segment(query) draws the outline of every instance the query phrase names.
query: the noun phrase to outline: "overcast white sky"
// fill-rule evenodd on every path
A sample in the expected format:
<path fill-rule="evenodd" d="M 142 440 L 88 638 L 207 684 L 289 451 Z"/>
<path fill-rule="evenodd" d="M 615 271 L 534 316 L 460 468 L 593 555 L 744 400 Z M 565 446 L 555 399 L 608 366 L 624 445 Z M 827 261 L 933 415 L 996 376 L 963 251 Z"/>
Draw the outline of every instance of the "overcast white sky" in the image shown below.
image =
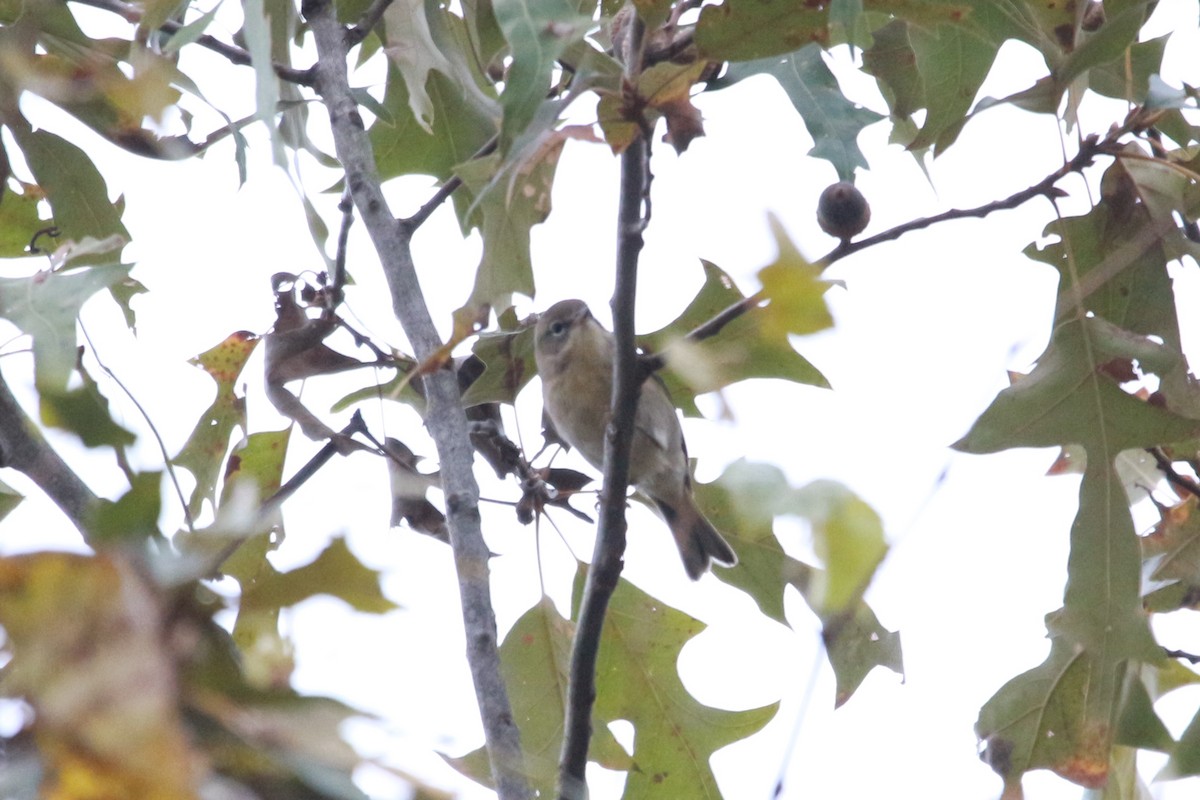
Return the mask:
<path fill-rule="evenodd" d="M 948 449 L 1006 382 L 1006 370 L 1027 368 L 1046 342 L 1056 288 L 1054 272 L 1019 255 L 1052 216 L 1048 203 L 1037 201 L 1017 210 L 936 227 L 846 258 L 829 272 L 846 285 L 829 293 L 837 328 L 795 343 L 832 381 L 833 392 L 762 381 L 732 388 L 702 407 L 714 417 L 725 407 L 730 419 L 686 422 L 689 446 L 705 482 L 738 457 L 780 464 L 797 485 L 822 476 L 844 481 L 882 514 L 893 550 L 867 597 L 884 624 L 902 634 L 908 679 L 877 670 L 844 708 L 832 711 L 833 675 L 819 654 L 816 622 L 795 596 L 788 608 L 793 630 L 753 617 L 748 599 L 709 577 L 694 585 L 684 577 L 665 527 L 642 508 L 632 511 L 626 578 L 711 625 L 684 649 L 681 667 L 687 687 L 703 702 L 737 710 L 783 699 L 779 715 L 761 734 L 717 753 L 712 763 L 727 798 L 767 798 L 786 762 L 785 797 L 897 795 L 988 799 L 999 794 L 1000 780 L 977 759 L 973 725 L 979 708 L 1004 681 L 1044 659 L 1043 615 L 1061 605 L 1068 529 L 1076 506 L 1077 477 L 1043 477 L 1056 453 L 1020 450 L 987 457 L 958 456 Z M 116 192 L 126 196 L 137 276 L 152 292 L 138 303 L 139 338 L 125 337 L 113 308 L 93 302 L 85 317 L 100 354 L 152 413 L 174 454 L 211 398 L 211 382 L 185 360 L 239 329 L 265 332 L 273 320 L 269 275 L 320 269 L 294 191 L 255 131 L 248 184 L 238 190 L 230 146 L 217 146 L 204 161 L 164 165 L 115 151 L 41 103 L 24 106 L 35 122 L 85 140 Z M 286 617 L 297 644 L 297 686 L 306 691 L 333 694 L 384 719 L 353 731 L 368 753 L 474 798 L 489 796 L 442 765 L 434 749 L 457 755 L 478 745 L 481 735 L 462 651 L 457 595 L 448 548 L 405 530 L 389 531 L 386 474 L 378 461 L 357 457 L 330 465 L 284 512 L 289 537 L 273 559 L 281 569 L 305 563 L 340 531 L 364 561 L 386 572 L 385 591 L 404 608 L 383 618 L 358 615 L 331 599 L 309 600 Z M 758 288 L 753 275 L 775 255 L 765 215 L 776 213 L 806 255 L 818 257 L 835 243 L 815 226 L 815 198 L 836 177 L 831 167 L 803 156 L 812 143 L 781 91 L 765 78 L 698 99 L 708 134 L 681 157 L 660 144 L 655 155 L 654 215 L 642 261 L 639 329 L 652 330 L 677 316 L 701 282 L 700 257 L 724 267 L 746 292 Z M 857 178 L 874 211 L 868 235 L 917 216 L 1001 198 L 1040 179 L 1062 162 L 1055 121 L 1001 107 L 967 126 L 958 144 L 929 166 L 932 187 L 909 155 L 886 144 L 886 125 L 873 126 L 859 138 L 872 167 Z M 605 147 L 570 142 L 559 167 L 553 215 L 533 233 L 539 296 L 520 311 L 539 310 L 564 297 L 583 297 L 607 321 L 613 258 L 616 163 Z M 565 606 L 574 564 L 557 533 L 515 525 L 509 508 L 485 510 L 500 625 L 504 629 L 537 600 L 539 556 L 552 597 Z M 415 254 L 429 302 L 444 331 L 464 299 L 478 255 L 477 241 L 460 242 L 449 208 L 441 210 L 418 236 Z M 403 344 L 361 224 L 351 240 L 349 307 L 373 336 Z M 48 503 L 32 495 L 4 524 L 0 553 L 48 546 L 78 547 L 77 537 Z M 1032 50 L 1010 43 L 982 94 L 1002 96 L 1026 87 L 1045 70 Z M 103 494 L 125 490 L 107 452 L 80 454 L 66 441 L 61 447 Z M 367 405 L 363 413 L 428 456 L 417 421 L 406 409 Z M 261 393 L 257 359 L 246 369 L 252 431 L 284 426 Z M 511 430 L 536 451 L 540 394 L 535 383 L 520 399 Z M 246 87 L 229 98 L 233 118 L 251 109 L 251 73 L 205 58 L 221 74 L 213 85 Z M 1195 36 L 1171 42 L 1168 73 L 1199 84 Z M 416 207 L 431 191 L 431 180 L 411 177 L 388 187 L 399 214 Z M 1200 690 L 1187 689 L 1160 708 L 1176 736 L 1200 704 Z M 1029 798 L 1078 798 L 1080 789 L 1039 772 L 1025 779 Z M 1197 12 L 1189 0 L 1162 0 L 1157 19 L 1159 34 Z M 1125 110 L 1098 102 L 1084 109 L 1085 131 L 1104 131 Z M 575 553 L 590 556 L 592 533 L 566 517 L 558 522 Z M 361 384 L 349 380 L 304 389 L 313 409 Z M 870 81 L 840 68 L 846 89 L 882 111 Z M 406 795 L 379 771 L 363 775 L 364 787 L 382 799 Z M 787 749 L 814 663 L 820 671 L 794 750 Z M 808 552 L 805 530 L 785 520 L 777 527 L 790 552 Z M 1159 798 L 1195 796 L 1200 780 L 1156 786 Z M 1196 264 L 1176 271 L 1179 293 L 1196 298 Z M 333 175 L 307 165 L 301 175 L 314 191 L 332 183 Z M 485 496 L 510 499 L 516 492 L 482 473 Z M 296 433 L 289 471 L 317 449 Z M 141 467 L 161 466 L 148 437 L 137 448 Z M 593 797 L 603 800 L 620 780 L 597 774 Z M 1077 180 L 1066 213 L 1080 213 L 1086 197 Z M 336 196 L 320 200 L 331 228 L 337 225 Z M 4 360 L 7 380 L 23 380 L 14 356 Z M 107 392 L 137 428 L 137 417 L 111 387 Z M 29 487 L 6 470 L 3 480 Z"/>

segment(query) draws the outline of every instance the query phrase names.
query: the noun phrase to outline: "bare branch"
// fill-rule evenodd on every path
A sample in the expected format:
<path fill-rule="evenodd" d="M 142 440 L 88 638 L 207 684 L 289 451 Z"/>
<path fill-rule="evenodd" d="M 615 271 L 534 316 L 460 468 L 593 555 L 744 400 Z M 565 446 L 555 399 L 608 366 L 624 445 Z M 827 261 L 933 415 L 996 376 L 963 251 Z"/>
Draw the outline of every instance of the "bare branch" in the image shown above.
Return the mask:
<path fill-rule="evenodd" d="M 525 777 L 519 736 L 500 669 L 497 629 L 491 601 L 487 548 L 481 533 L 478 487 L 473 474 L 473 453 L 456 377 L 451 369 L 437 369 L 421 378 L 428 403 L 425 421 L 437 448 L 448 523 L 458 577 L 469 662 L 482 721 L 495 787 L 501 800 L 525 800 L 531 796 Z M 393 297 L 393 307 L 419 361 L 427 362 L 442 346 L 424 299 L 412 258 L 409 226 L 398 223 L 383 193 L 370 142 L 348 84 L 345 35 L 328 0 L 308 0 L 301 9 L 313 32 L 318 52 L 317 87 L 328 110 L 337 156 L 342 164 L 357 210 L 378 254 Z"/>
<path fill-rule="evenodd" d="M 242 48 L 223 42 L 208 34 L 204 34 L 197 38 L 196 43 L 224 57 L 232 63 L 239 65 L 248 66 L 252 63 L 249 52 Z M 144 13 L 135 6 L 116 0 L 71 0 L 74 2 L 118 14 L 131 23 L 139 23 Z M 304 86 L 312 86 L 315 80 L 313 68 L 299 69 L 286 65 L 272 64 L 274 71 L 281 80 Z M 185 26 L 169 19 L 161 25 L 159 30 L 172 35 Z"/>
<path fill-rule="evenodd" d="M 818 262 L 827 266 L 851 254 L 883 242 L 897 239 L 904 234 L 943 222 L 957 219 L 985 217 L 997 211 L 1015 208 L 1034 198 L 1043 197 L 1050 199 L 1063 196 L 1063 191 L 1057 188 L 1056 183 L 1069 174 L 1081 172 L 1093 164 L 1096 157 L 1111 151 L 1120 136 L 1130 131 L 1129 124 L 1111 131 L 1102 139 L 1094 134 L 1084 139 L 1077 154 L 1069 161 L 1035 184 L 1002 199 L 969 209 L 953 209 L 933 216 L 912 220 L 875 235 L 860 240 L 843 242 Z"/>
<path fill-rule="evenodd" d="M 462 185 L 461 177 L 454 175 L 446 181 L 422 207 L 411 216 L 403 220 L 403 224 L 408 228 L 410 232 L 422 225 L 434 211 Z M 493 137 L 471 156 L 470 160 L 480 158 L 493 152 L 497 147 L 499 140 L 499 135 Z"/>
<path fill-rule="evenodd" d="M 559 768 L 559 800 L 584 800 L 588 795 L 585 775 L 591 731 L 591 716 L 596 694 L 595 673 L 606 609 L 620 579 L 626 542 L 626 503 L 635 417 L 641 386 L 645 376 L 638 362 L 634 332 L 634 316 L 638 262 L 649 213 L 649 138 L 644 132 L 634 140 L 621 156 L 621 185 L 618 215 L 616 281 L 612 302 L 616 347 L 611 415 L 606 437 L 603 485 L 596 542 L 581 601 L 571 657 L 563 744 Z M 630 25 L 627 76 L 637 74 L 645 27 L 636 14 Z"/>
<path fill-rule="evenodd" d="M 0 374 L 0 467 L 10 467 L 26 475 L 63 511 L 83 536 L 86 542 L 90 540 L 89 521 L 92 512 L 99 500 L 79 477 L 43 439 L 34 423 L 23 410 Z"/>

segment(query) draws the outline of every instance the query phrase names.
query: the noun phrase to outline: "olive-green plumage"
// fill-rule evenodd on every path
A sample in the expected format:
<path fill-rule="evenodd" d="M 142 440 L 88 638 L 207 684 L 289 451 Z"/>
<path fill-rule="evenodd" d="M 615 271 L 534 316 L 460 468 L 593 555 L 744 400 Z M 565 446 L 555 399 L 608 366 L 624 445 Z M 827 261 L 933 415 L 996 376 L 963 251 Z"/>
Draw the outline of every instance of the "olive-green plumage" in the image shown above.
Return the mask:
<path fill-rule="evenodd" d="M 603 468 L 605 436 L 611 404 L 615 343 L 612 334 L 599 324 L 581 300 L 562 300 L 540 315 L 535 332 L 535 355 L 543 387 L 544 410 L 559 435 L 597 469 Z M 698 579 L 713 561 L 732 566 L 738 561 L 735 553 L 699 510 L 693 497 L 682 430 L 675 409 L 662 383 L 652 375 L 641 387 L 630 459 L 630 482 L 653 501 L 672 531 L 689 577 Z"/>

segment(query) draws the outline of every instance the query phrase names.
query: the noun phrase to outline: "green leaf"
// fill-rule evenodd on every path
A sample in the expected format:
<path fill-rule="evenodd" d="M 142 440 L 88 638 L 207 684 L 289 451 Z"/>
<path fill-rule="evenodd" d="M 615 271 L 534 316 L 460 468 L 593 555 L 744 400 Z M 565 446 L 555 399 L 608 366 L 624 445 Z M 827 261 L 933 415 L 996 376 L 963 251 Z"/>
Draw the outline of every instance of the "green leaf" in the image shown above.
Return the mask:
<path fill-rule="evenodd" d="M 20 493 L 4 482 L 0 480 L 0 520 L 3 520 L 12 511 L 17 507 L 24 498 Z"/>
<path fill-rule="evenodd" d="M 432 70 L 456 83 L 460 91 L 465 92 L 470 89 L 480 93 L 467 69 L 459 69 L 443 51 L 436 39 L 449 46 L 454 40 L 446 35 L 449 14 L 441 4 L 428 3 L 424 0 L 400 0 L 389 5 L 383 17 L 386 32 L 384 50 L 403 78 L 408 98 L 408 110 L 412 118 L 427 135 L 434 135 L 433 123 L 437 112 L 435 103 L 426 90 Z M 453 53 L 460 64 L 463 60 L 461 54 Z M 441 35 L 435 37 L 435 26 Z"/>
<path fill-rule="evenodd" d="M 124 544 L 162 537 L 157 523 L 161 510 L 161 472 L 146 472 L 135 474 L 130 489 L 116 501 L 101 499 L 92 519 L 92 529 L 98 541 L 113 544 Z"/>
<path fill-rule="evenodd" d="M 1045 233 L 1057 236 L 1059 241 L 1036 251 L 1032 245 L 1025 250 L 1028 256 L 1052 265 L 1061 272 L 1057 319 L 1078 313 L 1082 308 L 1134 333 L 1160 337 L 1165 344 L 1179 352 L 1182 348 L 1167 263 L 1190 251 L 1192 245 L 1175 224 L 1175 214 L 1186 215 L 1189 179 L 1170 163 L 1145 157 L 1141 150 L 1133 146 L 1126 157 L 1118 157 L 1105 172 L 1101 184 L 1101 201 L 1086 215 L 1061 219 L 1048 226 Z"/>
<path fill-rule="evenodd" d="M 910 151 L 933 145 L 936 152 L 943 151 L 953 143 L 966 120 L 968 111 L 996 56 L 999 46 L 966 27 L 951 25 L 940 25 L 933 29 L 910 27 L 908 36 L 924 86 L 924 98 L 928 112 L 924 123 L 916 138 L 909 145 Z"/>
<path fill-rule="evenodd" d="M 449 63 L 434 43 L 425 10 L 425 0 L 399 0 L 388 5 L 383 16 L 386 33 L 384 50 L 403 78 L 408 96 L 409 110 L 413 118 L 426 134 L 432 135 L 433 106 L 425 89 L 431 70 L 437 69 L 445 75 L 451 75 Z"/>
<path fill-rule="evenodd" d="M 129 235 L 121 220 L 120 208 L 110 200 L 104 179 L 84 151 L 61 137 L 44 130 L 33 131 L 18 124 L 10 127 L 32 172 L 51 207 L 54 223 L 64 238 L 78 241 L 90 236 L 101 240 L 114 234 L 122 236 L 128 242 Z"/>
<path fill-rule="evenodd" d="M 803 0 L 784 0 L 780 2 L 767 2 L 763 0 L 727 0 L 720 5 L 708 5 L 702 8 L 696 27 L 695 40 L 700 56 L 712 60 L 749 61 L 792 52 L 811 42 L 826 44 L 829 36 L 827 11 Z"/>
<path fill-rule="evenodd" d="M 989 453 L 1013 447 L 1050 447 L 1078 443 L 1088 448 L 1088 461 L 1110 462 L 1121 450 L 1158 445 L 1188 439 L 1200 430 L 1200 420 L 1185 418 L 1124 392 L 1114 380 L 1096 369 L 1113 358 L 1130 356 L 1130 348 L 1103 335 L 1104 326 L 1095 319 L 1062 323 L 1054 332 L 1050 344 L 1033 371 L 1000 393 L 955 447 L 968 453 Z"/>
<path fill-rule="evenodd" d="M 483 251 L 468 306 L 472 308 L 490 307 L 500 309 L 510 307 L 514 292 L 533 298 L 535 289 L 529 247 L 530 228 L 546 219 L 551 209 L 551 192 L 558 160 L 570 131 L 559 130 L 546 132 L 517 160 L 504 161 L 497 153 L 460 165 L 457 170 L 464 183 L 477 197 L 472 223 L 479 225 L 483 240 Z"/>
<path fill-rule="evenodd" d="M 239 492 L 252 491 L 259 502 L 273 494 L 280 486 L 287 446 L 291 431 L 291 427 L 278 431 L 261 431 L 250 434 L 229 454 L 218 509 L 223 509 Z M 264 522 L 258 532 L 248 536 L 241 545 L 222 565 L 223 572 L 239 581 L 244 588 L 276 571 L 265 557 L 267 552 L 276 549 L 283 539 L 282 526 Z"/>
<path fill-rule="evenodd" d="M 632 769 L 627 774 L 625 798 L 683 798 L 720 796 L 708 761 L 717 749 L 756 733 L 774 717 L 779 704 L 734 713 L 702 705 L 687 692 L 679 678 L 677 663 L 682 647 L 705 628 L 704 624 L 648 595 L 622 579 L 611 598 L 601 638 L 596 674 L 595 728 L 617 720 L 627 720 L 635 729 Z M 576 580 L 574 606 L 578 604 L 585 573 L 582 566 Z"/>
<path fill-rule="evenodd" d="M 1067 58 L 1061 69 L 1055 71 L 1054 76 L 1059 84 L 1065 88 L 1071 81 L 1094 67 L 1110 64 L 1124 64 L 1124 57 L 1128 48 L 1136 42 L 1147 15 L 1149 3 L 1145 0 L 1140 0 L 1119 11 L 1114 3 L 1112 8 L 1106 7 L 1109 12 L 1106 22 L 1094 33 L 1089 35 Z"/>
<path fill-rule="evenodd" d="M 235 428 L 246 429 L 245 399 L 236 395 L 235 384 L 246 362 L 260 339 L 250 332 L 240 331 L 229 335 L 223 342 L 189 361 L 210 375 L 217 384 L 217 393 L 212 403 L 201 416 L 185 444 L 171 462 L 188 470 L 195 480 L 195 487 L 189 500 L 189 510 L 193 516 L 198 515 L 205 500 L 215 504 L 218 475 Z"/>
<path fill-rule="evenodd" d="M 658 331 L 639 337 L 639 344 L 648 351 L 667 355 L 667 366 L 661 374 L 675 403 L 686 415 L 700 416 L 694 400 L 696 394 L 717 390 L 738 381 L 754 378 L 777 378 L 828 388 L 827 380 L 811 363 L 793 349 L 786 335 L 768 328 L 763 309 L 753 308 L 726 325 L 717 335 L 695 343 L 684 341 L 682 337 L 726 308 L 745 298 L 729 276 L 713 263 L 701 260 L 705 275 L 705 283 L 684 312 L 674 321 Z"/>
<path fill-rule="evenodd" d="M 708 519 L 720 530 L 739 556 L 738 567 L 714 573 L 724 582 L 746 591 L 765 615 L 783 624 L 788 624 L 784 609 L 784 588 L 795 586 L 822 621 L 824 642 L 837 681 L 835 702 L 839 707 L 849 699 L 870 671 L 881 665 L 903 675 L 903 662 L 899 634 L 885 629 L 861 597 L 882 553 L 882 535 L 877 516 L 844 488 L 823 481 L 797 490 L 791 487 L 779 467 L 738 461 L 727 468 L 713 484 L 694 484 L 697 503 Z M 829 573 L 786 555 L 772 529 L 775 516 L 796 513 L 811 521 L 815 535 L 823 539 Z M 840 544 L 829 544 L 847 521 L 855 531 L 849 553 L 834 552 Z M 835 585 L 847 589 L 841 598 L 835 598 Z"/>
<path fill-rule="evenodd" d="M 720 5 L 705 6 L 697 23 L 695 37 L 700 56 L 714 60 L 747 61 L 790 53 L 812 43 L 828 46 L 843 41 L 857 41 L 862 27 L 856 20 L 881 20 L 880 24 L 895 18 L 930 27 L 942 24 L 961 25 L 972 16 L 971 0 L 957 3 L 943 3 L 917 0 L 836 0 L 831 4 L 806 0 L 728 0 Z M 830 36 L 833 23 L 837 26 L 837 37 Z"/>
<path fill-rule="evenodd" d="M 286 169 L 287 162 L 276 119 L 279 112 L 280 94 L 280 81 L 275 73 L 273 63 L 273 48 L 271 24 L 273 20 L 268 18 L 263 0 L 243 0 L 244 24 L 242 30 L 255 76 L 256 118 L 263 122 L 269 132 L 275 163 Z"/>
<path fill-rule="evenodd" d="M 452 79 L 435 70 L 430 72 L 425 86 L 432 110 L 432 135 L 426 133 L 412 113 L 405 81 L 397 68 L 389 66 L 383 104 L 391 119 L 378 118 L 369 131 L 369 137 L 375 153 L 378 170 L 382 179 L 411 174 L 428 174 L 444 180 L 450 177 L 455 166 L 469 160 L 497 131 L 497 117 L 494 110 L 476 99 L 475 95 L 461 90 Z M 454 196 L 456 208 L 465 228 L 465 213 L 472 199 L 466 192 L 458 191 Z"/>
<path fill-rule="evenodd" d="M 515 331 L 503 331 L 481 334 L 471 350 L 484 364 L 485 369 L 481 376 L 474 381 L 463 395 L 463 404 L 467 407 L 493 402 L 513 404 L 517 395 L 536 373 L 536 363 L 534 357 L 534 331 L 532 326 L 527 326 Z"/>
<path fill-rule="evenodd" d="M 1079 510 L 1073 524 L 1064 607 L 1047 618 L 1052 653 L 1042 665 L 1008 682 L 981 710 L 976 732 L 986 743 L 984 757 L 1011 787 L 1030 769 L 1047 768 L 1086 787 L 1099 787 L 1106 781 L 1124 681 L 1132 664 L 1161 660 L 1140 601 L 1140 552 L 1126 495 L 1113 462 L 1120 450 L 1178 439 L 1174 432 L 1195 429 L 1199 421 L 1180 418 L 1122 392 L 1114 381 L 1091 366 L 1100 353 L 1089 330 L 1096 319 L 1061 325 L 1034 373 L 1001 394 L 963 441 L 980 445 L 976 434 L 986 428 L 1000 446 L 1027 446 L 1053 439 L 1058 443 L 1083 442 L 1089 457 L 1080 492 Z"/>
<path fill-rule="evenodd" d="M 916 64 L 916 57 L 908 38 L 909 25 L 902 20 L 894 20 L 873 32 L 874 41 L 863 53 L 863 71 L 875 77 L 894 119 L 908 119 L 917 110 L 925 107 L 923 80 Z"/>
<path fill-rule="evenodd" d="M 27 278 L 0 278 L 0 316 L 8 319 L 33 339 L 36 383 L 41 391 L 62 392 L 76 363 L 76 320 L 84 303 L 99 290 L 113 286 L 127 277 L 130 266 L 113 265 L 58 272 L 41 272 Z"/>
<path fill-rule="evenodd" d="M 26 248 L 36 232 L 46 226 L 39 216 L 38 209 L 40 194 L 33 185 L 24 185 L 22 194 L 16 194 L 0 182 L 0 258 L 16 258 L 26 255 Z"/>
<path fill-rule="evenodd" d="M 336 537 L 310 564 L 282 573 L 271 571 L 244 589 L 241 605 L 243 611 L 254 612 L 291 606 L 316 595 L 328 595 L 341 599 L 357 611 L 368 613 L 382 614 L 397 608 L 396 604 L 386 598 L 381 591 L 379 572 L 364 566 L 350 550 L 342 537 Z"/>
<path fill-rule="evenodd" d="M 1197 713 L 1182 733 L 1176 747 L 1171 753 L 1167 763 L 1155 778 L 1159 780 L 1172 780 L 1191 776 L 1200 775 L 1200 713 Z"/>
<path fill-rule="evenodd" d="M 504 153 L 534 118 L 551 87 L 551 73 L 557 59 L 569 45 L 583 38 L 591 25 L 591 18 L 582 16 L 568 0 L 495 0 L 493 7 L 496 20 L 511 48 L 512 59 L 505 76 L 505 87 L 500 99 L 504 110 L 501 134 L 500 152 Z"/>
<path fill-rule="evenodd" d="M 1163 54 L 1170 34 L 1133 44 L 1129 49 L 1129 72 L 1127 77 L 1125 61 L 1113 61 L 1094 67 L 1087 74 L 1087 86 L 1101 95 L 1135 103 L 1145 102 L 1147 93 L 1150 89 L 1150 76 L 1158 73 L 1163 64 Z"/>
<path fill-rule="evenodd" d="M 500 648 L 501 668 L 515 720 L 520 730 L 525 778 L 540 797 L 554 797 L 561 748 L 570 656 L 574 625 L 560 615 L 550 599 L 543 596 L 537 605 L 525 612 L 505 636 Z M 589 746 L 589 759 L 613 770 L 629 770 L 633 765 L 629 756 L 616 741 L 605 724 L 598 720 L 593 725 L 593 736 Z M 486 751 L 481 748 L 459 759 L 449 759 L 450 763 L 465 774 L 489 787 L 493 785 Z"/>
<path fill-rule="evenodd" d="M 351 392 L 332 404 L 331 411 L 340 412 L 359 402 L 376 402 L 382 399 L 403 403 L 412 407 L 420 416 L 424 416 L 426 402 L 413 380 L 411 374 L 418 366 L 414 359 L 397 360 L 397 364 L 401 367 L 391 379 L 381 384 L 372 384 Z"/>
<path fill-rule="evenodd" d="M 39 411 L 42 422 L 46 425 L 76 433 L 84 445 L 91 448 L 105 446 L 124 448 L 137 440 L 135 435 L 114 421 L 109 410 L 109 401 L 100 391 L 93 380 L 86 378 L 83 387 L 59 391 L 45 390 L 39 394 Z"/>
<path fill-rule="evenodd" d="M 1125 694 L 1122 701 L 1116 736 L 1116 742 L 1121 745 L 1133 748 L 1157 750 L 1161 752 L 1170 752 L 1174 747 L 1175 743 L 1168 730 L 1153 708 L 1153 700 L 1140 676 L 1132 673 L 1128 678 Z M 1142 671 L 1150 669 L 1147 665 Z"/>
<path fill-rule="evenodd" d="M 198 40 L 204 33 L 215 17 L 220 7 L 219 3 L 211 9 L 187 24 L 176 30 L 162 46 L 162 52 L 167 55 L 175 53 L 185 46 Z"/>
<path fill-rule="evenodd" d="M 862 129 L 882 118 L 878 113 L 854 104 L 844 96 L 836 79 L 825 63 L 820 46 L 814 43 L 786 55 L 731 65 L 723 79 L 734 81 L 756 74 L 769 74 L 777 80 L 804 121 L 815 145 L 806 154 L 827 160 L 834 166 L 841 180 L 852 181 L 855 168 L 867 168 L 867 162 L 857 144 L 857 136 Z"/>

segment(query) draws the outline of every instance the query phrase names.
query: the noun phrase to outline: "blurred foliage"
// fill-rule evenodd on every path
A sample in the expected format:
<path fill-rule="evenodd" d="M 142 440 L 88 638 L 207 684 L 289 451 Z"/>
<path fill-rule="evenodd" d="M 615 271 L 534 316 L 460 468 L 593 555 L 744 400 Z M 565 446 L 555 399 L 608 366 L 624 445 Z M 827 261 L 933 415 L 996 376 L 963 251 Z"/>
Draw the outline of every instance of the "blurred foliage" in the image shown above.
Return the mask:
<path fill-rule="evenodd" d="M 855 140 L 867 126 L 882 125 L 918 159 L 950 149 L 966 125 L 988 125 L 987 109 L 1006 103 L 1072 128 L 1080 100 L 1090 91 L 1130 103 L 1088 213 L 1056 218 L 1025 254 L 1060 271 L 1054 333 L 1036 367 L 999 394 L 957 446 L 972 454 L 1048 445 L 1086 454 L 1062 608 L 1046 617 L 1051 648 L 1045 662 L 1010 680 L 982 707 L 976 729 L 985 757 L 1016 799 L 1024 772 L 1045 767 L 1106 797 L 1146 796 L 1133 756 L 1139 748 L 1167 753 L 1166 778 L 1200 774 L 1200 714 L 1175 741 L 1154 710 L 1159 698 L 1200 678 L 1156 645 L 1149 616 L 1200 608 L 1196 473 L 1200 471 L 1200 395 L 1187 366 L 1168 266 L 1200 252 L 1196 88 L 1167 86 L 1159 74 L 1168 37 L 1138 41 L 1155 3 L 1145 0 L 1064 3 L 1039 0 L 641 1 L 623 13 L 618 2 L 394 0 L 362 35 L 357 63 L 387 58 L 384 86 L 357 90 L 381 179 L 424 175 L 450 185 L 461 232 L 481 237 L 481 260 L 459 308 L 435 310 L 464 337 L 480 322 L 471 374 L 459 372 L 477 443 L 499 476 L 517 474 L 537 513 L 564 502 L 568 487 L 506 439 L 495 404 L 510 404 L 535 374 L 530 320 L 515 319 L 513 295 L 534 296 L 539 272 L 530 258 L 530 232 L 552 212 L 557 166 L 567 141 L 605 144 L 615 154 L 659 129 L 680 154 L 705 131 L 694 97 L 763 74 L 777 82 L 813 139 L 809 152 L 848 181 L 869 162 Z M 354 709 L 292 690 L 293 648 L 279 625 L 281 610 L 319 594 L 337 597 L 361 613 L 385 614 L 396 607 L 340 536 L 305 566 L 281 572 L 267 559 L 285 537 L 280 515 L 290 431 L 250 430 L 238 381 L 260 338 L 242 330 L 192 360 L 215 380 L 216 395 L 163 473 L 125 471 L 129 489 L 97 504 L 86 526 L 93 555 L 43 553 L 0 559 L 5 695 L 28 704 L 26 726 L 6 741 L 0 793 L 13 798 L 361 798 L 351 774 L 362 762 L 338 733 Z M 30 343 L 41 423 L 123 457 L 134 438 L 86 367 L 75 328 L 82 305 L 105 289 L 132 329 L 143 286 L 131 276 L 118 176 L 101 174 L 84 147 L 27 119 L 26 94 L 53 104 L 115 146 L 152 159 L 193 158 L 227 137 L 245 181 L 245 126 L 265 127 L 276 162 L 286 169 L 297 152 L 336 166 L 309 138 L 311 88 L 305 23 L 291 0 L 252 0 L 236 10 L 159 0 L 133 5 L 0 0 L 0 256 L 28 268 L 0 279 L 0 317 Z M 878 515 L 844 487 L 824 481 L 794 488 L 776 466 L 738 462 L 696 492 L 699 505 L 735 548 L 741 564 L 716 576 L 781 625 L 789 586 L 818 618 L 842 705 L 876 666 L 903 672 L 901 642 L 863 598 L 888 548 Z M 703 706 L 685 690 L 675 669 L 680 650 L 704 625 L 623 581 L 617 588 L 604 632 L 591 758 L 626 775 L 626 798 L 717 797 L 709 755 L 765 726 L 776 706 L 732 712 Z M 804 336 L 831 326 L 822 263 L 809 263 L 775 223 L 778 254 L 749 298 L 718 265 L 703 261 L 704 283 L 672 324 L 640 337 L 643 349 L 664 356 L 663 378 L 683 413 L 699 416 L 695 395 L 763 377 L 827 388 L 823 374 L 802 355 Z M 545 596 L 508 631 L 500 650 L 533 786 L 554 792 L 572 622 Z M 394 520 L 444 540 L 446 519 L 425 491 L 437 481 L 397 439 L 388 441 Z M 1142 539 L 1134 531 L 1126 466 L 1132 453 L 1170 473 L 1179 498 Z M 334 410 L 383 397 L 426 413 L 419 375 L 435 366 L 378 348 L 395 375 L 347 394 Z M 1012 40 L 1036 50 L 1046 67 L 1035 83 L 1005 98 L 976 98 L 1001 47 Z M 207 48 L 247 68 L 243 79 L 256 111 L 237 121 L 218 108 L 224 87 L 178 54 Z M 829 65 L 829 47 L 850 45 L 884 97 L 886 116 L 847 97 Z M 191 475 L 185 531 L 160 531 L 164 486 L 179 466 Z M 791 556 L 774 529 L 779 517 L 799 518 L 810 530 L 816 565 Z M 331 298 L 318 292 L 289 308 L 295 329 L 326 321 Z M 647 25 L 637 74 L 622 75 L 635 13 Z M 327 263 L 327 225 L 303 191 L 304 222 Z M 481 750 L 452 763 L 486 784 L 487 756 Z M 214 131 L 193 130 L 194 109 L 214 106 L 225 122 Z M 92 36 L 75 16 L 112 12 L 110 34 Z M 733 306 L 743 311 L 704 339 L 688 333 Z M 237 600 L 219 599 L 205 582 L 221 574 L 238 583 Z M 622 719 L 636 730 L 632 751 L 619 744 L 606 726 Z M 339 20 L 352 26 L 373 4 L 338 3 Z M 0 482 L 0 520 L 22 497 Z M 271 388 L 330 370 L 275 375 Z M 229 633 L 214 621 L 230 605 L 235 621 Z M 413 780 L 415 796 L 441 796 Z"/>

